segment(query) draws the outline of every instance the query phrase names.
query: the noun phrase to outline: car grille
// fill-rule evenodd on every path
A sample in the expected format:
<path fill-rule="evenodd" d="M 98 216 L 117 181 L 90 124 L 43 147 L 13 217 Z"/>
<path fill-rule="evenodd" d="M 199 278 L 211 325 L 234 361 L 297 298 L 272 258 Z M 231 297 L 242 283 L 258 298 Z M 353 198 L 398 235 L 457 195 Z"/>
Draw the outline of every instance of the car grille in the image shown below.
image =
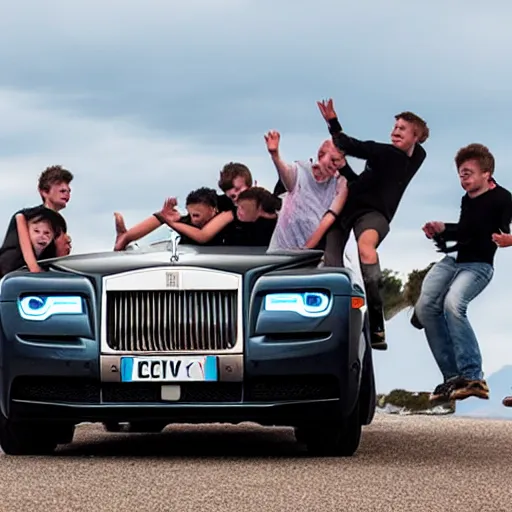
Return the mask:
<path fill-rule="evenodd" d="M 178 291 L 107 291 L 107 343 L 110 348 L 119 351 L 200 351 L 223 350 L 232 348 L 236 344 L 238 322 L 237 305 L 238 294 L 236 290 L 217 290 L 213 291 L 182 290 Z"/>

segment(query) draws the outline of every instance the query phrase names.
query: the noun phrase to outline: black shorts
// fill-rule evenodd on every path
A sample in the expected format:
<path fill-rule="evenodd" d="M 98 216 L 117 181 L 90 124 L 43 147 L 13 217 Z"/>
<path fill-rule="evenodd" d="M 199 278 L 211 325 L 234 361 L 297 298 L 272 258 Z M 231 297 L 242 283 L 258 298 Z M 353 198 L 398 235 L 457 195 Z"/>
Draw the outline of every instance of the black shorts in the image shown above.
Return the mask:
<path fill-rule="evenodd" d="M 379 239 L 377 246 L 378 247 L 390 231 L 390 226 L 388 221 L 381 213 L 374 211 L 362 214 L 354 220 L 352 227 L 357 241 L 364 231 L 372 229 L 378 233 Z"/>
<path fill-rule="evenodd" d="M 378 247 L 387 235 L 390 229 L 389 223 L 385 217 L 378 212 L 373 211 L 342 218 L 342 221 L 338 224 L 333 225 L 322 241 L 318 248 L 324 250 L 324 258 L 325 266 L 334 267 L 342 267 L 342 260 L 345 246 L 350 236 L 350 233 L 353 229 L 356 240 L 358 240 L 363 232 L 369 229 L 374 229 L 379 235 Z"/>

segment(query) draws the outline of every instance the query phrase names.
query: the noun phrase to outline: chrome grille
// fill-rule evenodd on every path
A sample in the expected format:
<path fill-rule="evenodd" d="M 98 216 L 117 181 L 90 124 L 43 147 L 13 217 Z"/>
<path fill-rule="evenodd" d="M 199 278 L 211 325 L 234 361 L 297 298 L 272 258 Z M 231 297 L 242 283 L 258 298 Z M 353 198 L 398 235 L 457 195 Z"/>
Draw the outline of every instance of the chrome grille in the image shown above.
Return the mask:
<path fill-rule="evenodd" d="M 107 291 L 107 344 L 112 349 L 122 351 L 194 351 L 223 350 L 232 348 L 236 344 L 238 318 L 237 311 L 237 299 L 238 295 L 236 290 L 217 290 L 213 291 L 182 290 L 178 291 Z"/>

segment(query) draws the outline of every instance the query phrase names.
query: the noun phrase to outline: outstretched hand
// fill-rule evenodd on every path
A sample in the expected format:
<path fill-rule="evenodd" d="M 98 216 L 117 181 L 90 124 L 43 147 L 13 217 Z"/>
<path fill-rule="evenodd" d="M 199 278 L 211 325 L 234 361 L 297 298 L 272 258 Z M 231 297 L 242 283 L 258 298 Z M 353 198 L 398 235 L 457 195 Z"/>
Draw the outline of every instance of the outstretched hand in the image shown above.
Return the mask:
<path fill-rule="evenodd" d="M 502 247 L 503 248 L 512 246 L 512 234 L 510 234 L 502 233 L 498 234 L 497 233 L 492 235 L 492 240 L 498 247 Z"/>
<path fill-rule="evenodd" d="M 445 225 L 443 222 L 435 221 L 430 221 L 432 222 L 427 222 L 423 227 L 422 229 L 427 237 L 427 238 L 431 239 L 432 238 L 437 234 L 438 234 L 442 233 L 445 229 Z"/>
<path fill-rule="evenodd" d="M 167 223 L 179 222 L 181 215 L 176 209 L 177 203 L 177 198 L 167 198 L 165 201 L 160 213 L 160 214 L 164 219 Z"/>
<path fill-rule="evenodd" d="M 275 131 L 269 131 L 268 133 L 264 135 L 264 138 L 267 146 L 267 150 L 271 153 L 277 152 L 279 148 L 280 136 L 279 132 Z"/>
<path fill-rule="evenodd" d="M 337 118 L 337 115 L 334 109 L 333 103 L 333 99 L 328 99 L 330 100 L 324 100 L 320 102 L 317 101 L 317 104 L 322 115 L 324 119 L 328 122 L 333 119 Z"/>

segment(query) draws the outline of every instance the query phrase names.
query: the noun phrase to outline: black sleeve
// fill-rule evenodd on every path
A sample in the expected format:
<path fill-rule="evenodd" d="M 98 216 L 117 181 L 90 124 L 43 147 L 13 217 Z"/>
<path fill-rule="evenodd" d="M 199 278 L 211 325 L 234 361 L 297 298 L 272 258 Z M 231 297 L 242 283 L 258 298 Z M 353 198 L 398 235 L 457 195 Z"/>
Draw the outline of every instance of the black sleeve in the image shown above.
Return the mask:
<path fill-rule="evenodd" d="M 376 158 L 389 151 L 390 144 L 384 144 L 373 141 L 363 141 L 350 137 L 343 132 L 340 124 L 337 118 L 330 120 L 329 123 L 329 131 L 332 137 L 332 139 L 337 148 L 347 155 L 358 158 L 367 160 L 371 158 Z"/>
<path fill-rule="evenodd" d="M 345 177 L 349 185 L 354 182 L 358 180 L 359 176 L 358 174 L 354 172 L 354 171 L 348 163 L 346 163 L 343 167 L 338 170 L 341 176 Z"/>
<path fill-rule="evenodd" d="M 500 222 L 500 228 L 503 233 L 510 234 L 511 230 L 510 229 L 510 225 L 512 221 L 512 196 L 507 190 L 507 193 L 503 200 L 501 211 Z"/>
<path fill-rule="evenodd" d="M 458 239 L 457 235 L 458 231 L 458 224 L 456 223 L 445 223 L 445 229 L 442 234 L 442 238 L 446 241 L 457 241 Z"/>

